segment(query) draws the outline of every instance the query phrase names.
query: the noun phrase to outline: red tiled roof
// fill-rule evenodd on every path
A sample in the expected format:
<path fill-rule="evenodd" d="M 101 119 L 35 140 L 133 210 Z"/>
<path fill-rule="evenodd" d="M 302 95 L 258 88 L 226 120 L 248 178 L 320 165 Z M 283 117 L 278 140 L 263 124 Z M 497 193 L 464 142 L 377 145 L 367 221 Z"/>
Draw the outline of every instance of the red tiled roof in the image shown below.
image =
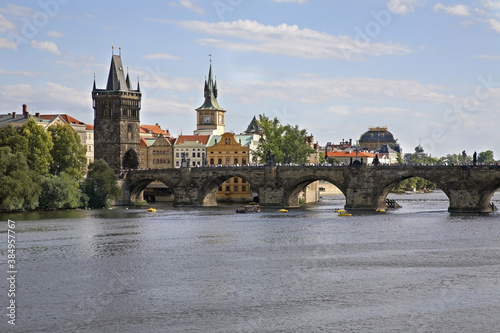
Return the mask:
<path fill-rule="evenodd" d="M 210 137 L 210 135 L 180 135 L 177 139 L 175 143 L 176 144 L 181 144 L 185 142 L 186 141 L 197 141 L 204 145 L 206 145 Z"/>
<path fill-rule="evenodd" d="M 94 125 L 92 125 L 86 124 L 86 130 L 94 130 Z"/>
<path fill-rule="evenodd" d="M 146 140 L 143 138 L 140 140 L 140 146 L 147 146 Z"/>
<path fill-rule="evenodd" d="M 160 134 L 166 135 L 170 135 L 169 131 L 167 130 L 162 130 L 160 126 L 156 125 L 142 125 L 141 123 L 140 128 L 140 132 L 143 133 L 150 133 L 159 135 Z"/>

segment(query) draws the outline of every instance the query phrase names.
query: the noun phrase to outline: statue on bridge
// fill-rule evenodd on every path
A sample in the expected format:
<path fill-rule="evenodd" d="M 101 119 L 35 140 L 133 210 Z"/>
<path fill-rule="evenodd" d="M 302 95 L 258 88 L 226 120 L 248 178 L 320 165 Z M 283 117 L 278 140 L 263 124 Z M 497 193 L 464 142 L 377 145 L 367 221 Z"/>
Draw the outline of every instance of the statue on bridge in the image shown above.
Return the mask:
<path fill-rule="evenodd" d="M 275 156 L 268 150 L 266 154 L 266 166 L 275 166 L 276 164 L 275 160 Z"/>

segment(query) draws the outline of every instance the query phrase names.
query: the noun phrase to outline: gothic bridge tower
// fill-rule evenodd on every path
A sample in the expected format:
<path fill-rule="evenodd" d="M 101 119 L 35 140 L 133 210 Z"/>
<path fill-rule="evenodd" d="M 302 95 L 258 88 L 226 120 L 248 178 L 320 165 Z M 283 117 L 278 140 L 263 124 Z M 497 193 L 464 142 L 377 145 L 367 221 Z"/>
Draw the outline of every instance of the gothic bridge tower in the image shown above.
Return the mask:
<path fill-rule="evenodd" d="M 94 114 L 94 159 L 102 158 L 108 163 L 110 167 L 116 171 L 129 168 L 137 168 L 139 164 L 140 124 L 141 94 L 138 81 L 136 90 L 132 89 L 128 72 L 126 78 L 121 59 L 121 48 L 120 55 L 115 55 L 113 51 L 106 89 L 96 89 L 95 77 L 92 94 Z"/>

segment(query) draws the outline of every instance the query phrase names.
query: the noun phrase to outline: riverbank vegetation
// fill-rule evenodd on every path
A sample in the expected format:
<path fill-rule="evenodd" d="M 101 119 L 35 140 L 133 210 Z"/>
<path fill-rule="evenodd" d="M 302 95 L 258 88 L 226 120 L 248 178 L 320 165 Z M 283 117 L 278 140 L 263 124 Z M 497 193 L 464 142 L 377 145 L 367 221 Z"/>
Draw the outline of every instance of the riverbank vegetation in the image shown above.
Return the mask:
<path fill-rule="evenodd" d="M 47 131 L 34 120 L 30 119 L 21 127 L 15 128 L 10 125 L 0 129 L 0 211 L 17 211 L 41 209 L 46 210 L 65 209 L 108 206 L 110 199 L 118 198 L 120 191 L 116 182 L 117 177 L 104 161 L 96 161 L 89 165 L 89 173 L 86 178 L 86 150 L 81 144 L 78 134 L 68 125 L 56 125 L 49 127 Z"/>

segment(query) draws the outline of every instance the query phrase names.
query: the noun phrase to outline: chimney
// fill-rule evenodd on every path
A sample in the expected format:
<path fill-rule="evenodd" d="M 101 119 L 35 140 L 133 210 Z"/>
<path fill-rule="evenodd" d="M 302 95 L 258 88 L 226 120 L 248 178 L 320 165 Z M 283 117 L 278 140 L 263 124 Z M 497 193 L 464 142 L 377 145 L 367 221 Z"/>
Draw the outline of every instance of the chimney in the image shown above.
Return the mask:
<path fill-rule="evenodd" d="M 16 119 L 16 112 L 12 112 L 12 118 L 15 119 Z"/>
<path fill-rule="evenodd" d="M 27 105 L 25 104 L 22 105 L 23 114 L 24 118 L 28 118 L 29 114 L 27 109 Z"/>

